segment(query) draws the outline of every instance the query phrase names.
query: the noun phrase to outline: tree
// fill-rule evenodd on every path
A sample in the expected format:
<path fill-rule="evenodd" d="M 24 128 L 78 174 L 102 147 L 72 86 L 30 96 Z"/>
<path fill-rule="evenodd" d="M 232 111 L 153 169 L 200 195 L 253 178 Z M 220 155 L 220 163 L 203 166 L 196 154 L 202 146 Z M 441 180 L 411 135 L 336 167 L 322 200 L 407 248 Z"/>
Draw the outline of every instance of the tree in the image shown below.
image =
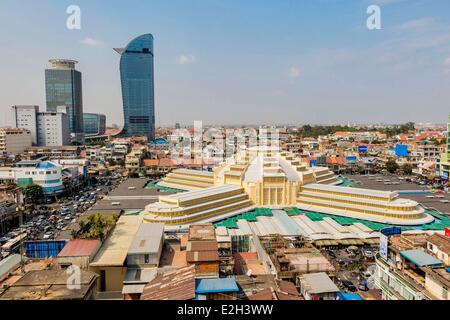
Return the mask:
<path fill-rule="evenodd" d="M 95 213 L 88 216 L 86 220 L 79 221 L 79 229 L 77 232 L 73 232 L 72 235 L 73 238 L 98 239 L 103 241 L 107 235 L 114 225 L 118 218 L 115 214 L 111 216 L 105 216 L 99 213 Z"/>
<path fill-rule="evenodd" d="M 401 168 L 404 174 L 407 175 L 411 175 L 413 169 L 411 165 L 407 163 L 406 163 L 401 167 L 403 168 Z"/>
<path fill-rule="evenodd" d="M 25 197 L 26 201 L 35 204 L 44 197 L 43 188 L 39 185 L 35 184 L 31 184 L 22 189 L 22 191 Z"/>
<path fill-rule="evenodd" d="M 396 161 L 391 159 L 387 161 L 386 166 L 386 170 L 391 173 L 395 173 L 399 168 L 399 166 L 396 162 Z"/>

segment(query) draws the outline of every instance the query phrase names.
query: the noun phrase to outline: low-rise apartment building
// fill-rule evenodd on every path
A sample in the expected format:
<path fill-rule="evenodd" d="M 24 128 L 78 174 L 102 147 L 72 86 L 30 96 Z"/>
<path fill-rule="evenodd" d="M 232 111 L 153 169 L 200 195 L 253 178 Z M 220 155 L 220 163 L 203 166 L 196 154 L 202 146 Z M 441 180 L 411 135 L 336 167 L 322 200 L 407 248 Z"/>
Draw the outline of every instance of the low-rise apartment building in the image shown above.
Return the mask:
<path fill-rule="evenodd" d="M 32 138 L 31 133 L 28 129 L 6 128 L 0 128 L 0 154 L 4 153 L 7 154 L 19 154 L 23 152 L 32 145 Z"/>
<path fill-rule="evenodd" d="M 450 274 L 444 264 L 433 252 L 439 253 L 434 246 L 430 246 L 431 243 L 436 242 L 436 234 L 431 236 L 425 233 L 419 234 L 414 234 L 399 233 L 387 236 L 383 234 L 380 249 L 380 255 L 376 257 L 376 270 L 374 278 L 374 282 L 377 287 L 382 290 L 382 298 L 386 300 L 433 300 L 448 299 L 448 291 L 450 287 Z M 442 240 L 448 242 L 450 238 L 446 237 Z"/>

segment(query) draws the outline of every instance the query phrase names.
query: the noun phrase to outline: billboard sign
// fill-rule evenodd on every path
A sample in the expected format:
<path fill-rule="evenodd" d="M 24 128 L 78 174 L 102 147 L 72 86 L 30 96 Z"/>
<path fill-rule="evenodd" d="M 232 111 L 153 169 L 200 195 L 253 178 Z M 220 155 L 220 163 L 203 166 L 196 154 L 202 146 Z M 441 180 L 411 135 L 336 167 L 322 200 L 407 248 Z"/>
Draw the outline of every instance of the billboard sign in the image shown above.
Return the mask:
<path fill-rule="evenodd" d="M 379 252 L 380 256 L 386 260 L 388 260 L 388 236 L 381 233 L 380 236 L 380 243 Z"/>
<path fill-rule="evenodd" d="M 310 167 L 316 167 L 317 165 L 317 160 L 310 160 Z"/>
<path fill-rule="evenodd" d="M 347 156 L 346 161 L 349 163 L 355 163 L 357 159 L 357 157 L 355 156 Z"/>
<path fill-rule="evenodd" d="M 408 155 L 408 145 L 398 144 L 395 147 L 395 155 L 398 157 L 407 157 Z"/>

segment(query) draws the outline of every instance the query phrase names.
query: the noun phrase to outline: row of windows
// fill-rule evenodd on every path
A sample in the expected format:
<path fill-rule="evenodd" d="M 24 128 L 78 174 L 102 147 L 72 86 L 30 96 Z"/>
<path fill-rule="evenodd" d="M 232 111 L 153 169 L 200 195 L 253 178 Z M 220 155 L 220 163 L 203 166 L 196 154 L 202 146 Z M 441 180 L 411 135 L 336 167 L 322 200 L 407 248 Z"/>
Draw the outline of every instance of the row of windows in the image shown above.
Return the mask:
<path fill-rule="evenodd" d="M 56 179 L 52 180 L 34 180 L 34 183 L 39 184 L 52 184 L 59 183 L 62 181 L 59 179 Z"/>
<path fill-rule="evenodd" d="M 375 211 L 369 210 L 363 210 L 351 208 L 345 206 L 341 206 L 328 204 L 327 205 L 309 201 L 301 200 L 297 202 L 300 203 L 317 206 L 329 209 L 345 210 L 361 214 L 368 214 L 378 216 L 379 216 L 402 219 L 416 219 L 421 218 L 421 214 L 409 214 L 407 215 L 403 214 L 399 214 L 383 213 Z"/>
<path fill-rule="evenodd" d="M 51 173 L 56 174 L 58 174 L 58 171 L 54 170 L 55 171 L 38 171 L 40 172 L 32 171 L 33 172 L 27 171 L 26 170 L 25 175 L 36 175 L 53 174 Z"/>
<path fill-rule="evenodd" d="M 193 208 L 181 210 L 173 212 L 168 211 L 168 212 L 163 211 L 153 212 L 152 213 L 156 215 L 168 217 L 180 216 L 194 214 L 202 211 L 206 211 L 213 208 L 218 207 L 224 206 L 232 203 L 242 201 L 247 199 L 249 197 L 245 194 L 236 198 L 230 199 L 221 200 L 216 202 L 198 206 Z"/>
<path fill-rule="evenodd" d="M 416 206 L 408 206 L 402 207 L 385 205 L 373 204 L 372 203 L 355 201 L 344 200 L 333 198 L 332 201 L 347 204 L 353 204 L 357 205 L 373 207 L 383 209 L 387 209 L 397 211 L 410 211 L 415 210 Z M 314 195 L 309 195 L 301 192 L 301 196 L 304 197 L 311 199 L 316 199 L 326 201 L 330 201 L 330 198 L 322 197 Z"/>
<path fill-rule="evenodd" d="M 386 197 L 382 197 L 367 195 L 362 195 L 351 193 L 340 192 L 334 191 L 326 191 L 318 189 L 310 188 L 305 188 L 306 191 L 313 191 L 313 192 L 325 194 L 330 195 L 343 196 L 355 198 L 368 199 L 386 201 L 390 199 Z"/>
<path fill-rule="evenodd" d="M 192 217 L 188 218 L 178 219 L 168 220 L 170 221 L 164 220 L 148 220 L 155 223 L 164 223 L 170 225 L 176 225 L 194 222 L 198 220 L 204 219 L 213 216 L 220 214 L 223 214 L 231 211 L 240 209 L 246 207 L 250 205 L 250 202 L 246 203 L 237 204 L 229 207 L 227 208 L 219 208 L 210 212 Z"/>

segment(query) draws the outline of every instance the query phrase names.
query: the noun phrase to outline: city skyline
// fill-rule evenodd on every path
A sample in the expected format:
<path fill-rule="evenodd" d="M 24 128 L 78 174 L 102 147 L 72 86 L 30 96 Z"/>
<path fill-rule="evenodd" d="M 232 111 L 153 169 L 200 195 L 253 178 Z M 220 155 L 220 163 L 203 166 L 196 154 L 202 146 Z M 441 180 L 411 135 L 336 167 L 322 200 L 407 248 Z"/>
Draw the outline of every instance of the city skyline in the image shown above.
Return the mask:
<path fill-rule="evenodd" d="M 78 70 L 83 73 L 83 89 L 84 111 L 105 113 L 108 124 L 123 124 L 119 69 L 116 54 L 110 49 L 144 33 L 152 33 L 155 38 L 155 75 L 156 125 L 191 124 L 200 119 L 206 124 L 232 124 L 361 123 L 398 123 L 410 121 L 442 123 L 448 112 L 450 76 L 449 5 L 446 1 L 435 0 L 433 8 L 422 0 L 398 1 L 332 1 L 267 3 L 224 1 L 193 1 L 188 4 L 179 1 L 124 4 L 116 2 L 107 6 L 78 0 L 82 13 L 82 30 L 68 30 L 65 24 L 67 17 L 66 8 L 72 3 L 45 1 L 38 4 L 31 2 L 19 10 L 18 5 L 11 1 L 0 3 L 0 18 L 14 30 L 14 34 L 2 27 L 0 35 L 9 45 L 4 50 L 0 67 L 4 71 L 0 83 L 4 89 L 1 102 L 4 111 L 15 105 L 39 105 L 42 111 L 45 107 L 45 88 L 43 72 L 50 58 L 67 58 L 79 61 Z M 373 3 L 381 5 L 382 30 L 369 31 L 365 26 L 367 6 Z M 1 125 L 12 125 L 10 115 L 1 118 Z M 34 48 L 33 55 L 24 55 L 30 45 Z M 27 41 L 11 41 L 18 36 L 26 37 Z"/>

